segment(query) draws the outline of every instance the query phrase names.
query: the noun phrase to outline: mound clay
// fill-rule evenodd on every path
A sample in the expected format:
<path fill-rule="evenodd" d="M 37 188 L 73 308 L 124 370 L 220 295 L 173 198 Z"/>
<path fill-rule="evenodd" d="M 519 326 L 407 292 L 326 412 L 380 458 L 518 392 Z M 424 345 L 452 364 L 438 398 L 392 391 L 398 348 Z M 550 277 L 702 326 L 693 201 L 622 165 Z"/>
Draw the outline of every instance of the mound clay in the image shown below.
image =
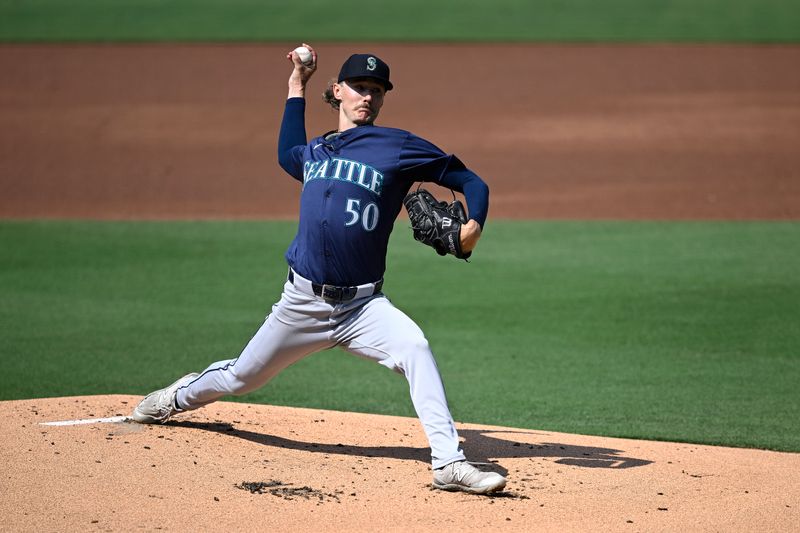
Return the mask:
<path fill-rule="evenodd" d="M 128 422 L 46 427 L 43 422 L 126 416 L 140 398 L 132 396 L 98 396 L 0 402 L 3 494 L 0 504 L 4 528 L 10 531 L 145 530 L 190 531 L 536 531 L 792 531 L 800 521 L 800 454 L 606 438 L 467 424 L 458 424 L 467 455 L 508 476 L 507 490 L 492 497 L 443 492 L 430 488 L 429 450 L 417 419 L 223 402 L 177 417 L 165 426 L 146 426 Z"/>

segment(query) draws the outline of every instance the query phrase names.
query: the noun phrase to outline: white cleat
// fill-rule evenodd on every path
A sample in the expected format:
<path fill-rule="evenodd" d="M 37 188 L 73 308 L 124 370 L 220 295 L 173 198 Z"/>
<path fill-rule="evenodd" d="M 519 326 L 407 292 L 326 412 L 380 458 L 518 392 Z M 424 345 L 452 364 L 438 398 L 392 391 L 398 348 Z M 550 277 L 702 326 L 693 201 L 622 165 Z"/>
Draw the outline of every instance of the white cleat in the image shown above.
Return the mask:
<path fill-rule="evenodd" d="M 197 373 L 190 373 L 176 381 L 166 388 L 155 391 L 146 396 L 137 406 L 132 413 L 132 419 L 139 423 L 147 424 L 164 423 L 173 415 L 179 411 L 175 406 L 175 398 L 178 390 L 182 385 L 199 376 Z"/>
<path fill-rule="evenodd" d="M 505 486 L 507 480 L 501 475 L 494 472 L 482 472 L 466 461 L 458 461 L 434 470 L 433 486 L 438 489 L 450 491 L 461 491 L 478 494 L 486 494 L 502 490 Z"/>

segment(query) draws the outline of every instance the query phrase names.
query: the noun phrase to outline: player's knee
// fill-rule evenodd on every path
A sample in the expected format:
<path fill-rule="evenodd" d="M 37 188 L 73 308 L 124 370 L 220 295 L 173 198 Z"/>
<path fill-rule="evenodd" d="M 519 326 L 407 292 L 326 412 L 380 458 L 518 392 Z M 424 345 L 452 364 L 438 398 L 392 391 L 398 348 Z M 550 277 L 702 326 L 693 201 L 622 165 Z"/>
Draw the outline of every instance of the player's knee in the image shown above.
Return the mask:
<path fill-rule="evenodd" d="M 239 376 L 235 376 L 229 380 L 229 389 L 231 394 L 235 396 L 240 396 L 249 393 L 263 385 L 265 381 L 253 378 L 245 379 Z"/>
<path fill-rule="evenodd" d="M 232 395 L 239 396 L 251 391 L 253 387 L 249 387 L 247 383 L 238 379 L 233 381 L 230 385 L 230 391 Z"/>
<path fill-rule="evenodd" d="M 397 349 L 398 353 L 403 355 L 400 359 L 405 360 L 423 358 L 427 358 L 432 356 L 430 346 L 427 340 L 424 336 L 413 336 L 402 339 Z"/>

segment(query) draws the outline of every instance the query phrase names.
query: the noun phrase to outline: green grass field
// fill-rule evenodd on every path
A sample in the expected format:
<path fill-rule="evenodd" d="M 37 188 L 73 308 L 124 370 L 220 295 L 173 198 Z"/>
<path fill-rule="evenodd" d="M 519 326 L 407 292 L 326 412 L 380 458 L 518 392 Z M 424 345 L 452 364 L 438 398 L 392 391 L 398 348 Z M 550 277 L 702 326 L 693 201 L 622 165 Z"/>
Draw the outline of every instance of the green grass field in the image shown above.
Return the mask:
<path fill-rule="evenodd" d="M 800 4 L 795 0 L 574 0 L 568 2 L 560 0 L 439 0 L 434 2 L 419 0 L 362 2 L 351 0 L 341 0 L 335 3 L 319 0 L 310 0 L 300 3 L 254 0 L 113 0 L 0 0 L 0 41 L 332 41 L 509 41 L 652 42 L 667 41 L 716 42 L 797 42 L 800 35 Z"/>
<path fill-rule="evenodd" d="M 756 222 L 490 222 L 472 264 L 438 256 L 412 239 L 406 223 L 399 222 L 391 243 L 385 292 L 426 330 L 442 371 L 455 418 L 460 421 L 594 434 L 696 442 L 800 451 L 800 249 L 800 223 Z M 143 394 L 213 361 L 236 356 L 279 295 L 286 267 L 281 255 L 294 234 L 295 222 L 112 222 L 0 221 L 0 361 L 0 399 L 111 393 Z M 286 371 L 267 387 L 240 399 L 244 401 L 413 416 L 404 378 L 375 365 L 336 350 L 314 355 Z"/>

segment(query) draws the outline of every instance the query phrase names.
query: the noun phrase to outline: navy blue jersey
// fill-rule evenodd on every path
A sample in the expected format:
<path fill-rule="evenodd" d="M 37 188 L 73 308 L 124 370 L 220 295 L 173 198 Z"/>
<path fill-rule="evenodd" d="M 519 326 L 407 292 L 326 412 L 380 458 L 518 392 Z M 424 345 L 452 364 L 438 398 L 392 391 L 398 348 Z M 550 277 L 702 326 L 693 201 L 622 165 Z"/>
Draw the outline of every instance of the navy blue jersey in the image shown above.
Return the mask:
<path fill-rule="evenodd" d="M 298 231 L 285 256 L 289 265 L 302 276 L 315 282 L 351 286 L 378 281 L 383 277 L 389 237 L 405 196 L 415 181 L 433 181 L 465 193 L 470 216 L 483 226 L 488 208 L 488 188 L 479 177 L 464 167 L 459 159 L 444 152 L 429 142 L 405 130 L 369 125 L 359 126 L 340 133 L 332 133 L 317 137 L 306 144 L 304 124 L 304 99 L 292 98 L 287 101 L 279 146 L 279 163 L 290 175 L 303 183 Z"/>

